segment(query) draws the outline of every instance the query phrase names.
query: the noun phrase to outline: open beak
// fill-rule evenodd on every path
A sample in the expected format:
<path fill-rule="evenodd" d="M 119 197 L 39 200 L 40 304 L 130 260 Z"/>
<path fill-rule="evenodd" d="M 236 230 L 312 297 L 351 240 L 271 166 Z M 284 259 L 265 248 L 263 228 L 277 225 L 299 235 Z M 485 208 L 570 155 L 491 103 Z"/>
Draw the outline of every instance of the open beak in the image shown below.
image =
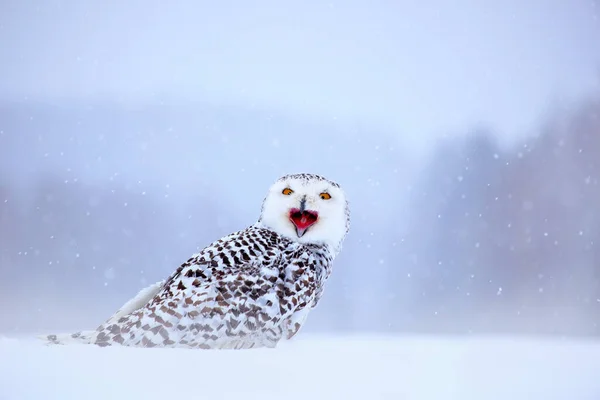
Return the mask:
<path fill-rule="evenodd" d="M 302 202 L 300 209 L 294 208 L 290 209 L 290 213 L 289 215 L 290 221 L 294 224 L 298 238 L 302 237 L 310 227 L 316 223 L 318 219 L 318 212 L 304 209 Z"/>

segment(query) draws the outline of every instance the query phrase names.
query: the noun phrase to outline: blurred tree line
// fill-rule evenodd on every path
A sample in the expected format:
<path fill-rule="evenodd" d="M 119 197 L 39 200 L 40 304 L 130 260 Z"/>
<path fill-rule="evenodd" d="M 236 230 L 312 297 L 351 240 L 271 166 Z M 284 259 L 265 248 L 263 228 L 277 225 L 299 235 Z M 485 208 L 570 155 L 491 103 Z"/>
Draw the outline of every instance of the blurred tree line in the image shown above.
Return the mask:
<path fill-rule="evenodd" d="M 411 224 L 407 237 L 411 244 L 407 263 L 412 264 L 416 283 L 424 298 L 422 312 L 430 317 L 422 318 L 419 329 L 455 332 L 505 332 L 597 335 L 600 316 L 600 98 L 592 98 L 565 112 L 559 112 L 550 117 L 538 134 L 511 148 L 502 148 L 488 131 L 478 131 L 459 141 L 447 141 L 439 146 L 420 182 L 412 193 L 413 202 Z"/>

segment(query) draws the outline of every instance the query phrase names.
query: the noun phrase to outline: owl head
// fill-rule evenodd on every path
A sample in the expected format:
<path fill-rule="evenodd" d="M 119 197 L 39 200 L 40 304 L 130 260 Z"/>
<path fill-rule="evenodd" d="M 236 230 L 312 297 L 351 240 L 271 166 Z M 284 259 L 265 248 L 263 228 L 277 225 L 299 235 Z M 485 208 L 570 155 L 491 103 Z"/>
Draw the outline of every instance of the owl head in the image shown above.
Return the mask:
<path fill-rule="evenodd" d="M 323 244 L 330 246 L 333 254 L 337 255 L 341 249 L 342 243 L 349 230 L 350 223 L 348 202 L 342 189 L 338 184 L 321 176 L 312 174 L 293 174 L 281 177 L 271 186 L 263 203 L 259 223 L 283 236 L 300 243 Z"/>

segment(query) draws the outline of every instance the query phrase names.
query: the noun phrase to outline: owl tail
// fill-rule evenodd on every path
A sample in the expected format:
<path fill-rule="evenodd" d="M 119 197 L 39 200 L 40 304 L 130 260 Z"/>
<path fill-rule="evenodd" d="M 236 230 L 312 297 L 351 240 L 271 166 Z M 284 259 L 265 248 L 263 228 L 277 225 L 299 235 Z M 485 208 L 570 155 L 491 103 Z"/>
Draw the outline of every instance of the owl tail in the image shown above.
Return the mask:
<path fill-rule="evenodd" d="M 141 308 L 151 301 L 164 285 L 165 281 L 164 280 L 155 283 L 143 289 L 133 298 L 129 300 L 102 325 L 109 325 L 116 322 L 121 318 Z M 37 337 L 48 344 L 91 344 L 96 336 L 97 330 L 92 330 L 88 331 L 82 331 L 70 334 L 59 334 L 41 335 Z"/>
<path fill-rule="evenodd" d="M 61 334 L 41 335 L 37 337 L 44 341 L 49 345 L 54 344 L 64 345 L 71 344 L 91 344 L 91 339 L 95 331 L 83 331 L 70 334 Z"/>

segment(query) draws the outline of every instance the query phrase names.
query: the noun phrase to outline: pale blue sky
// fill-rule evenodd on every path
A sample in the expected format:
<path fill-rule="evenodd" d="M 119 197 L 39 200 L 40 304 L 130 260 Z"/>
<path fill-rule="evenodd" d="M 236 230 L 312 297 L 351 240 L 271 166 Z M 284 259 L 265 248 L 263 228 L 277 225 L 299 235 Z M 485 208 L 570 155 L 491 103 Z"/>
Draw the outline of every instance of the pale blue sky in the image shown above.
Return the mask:
<path fill-rule="evenodd" d="M 418 1 L 202 1 L 3 1 L 0 7 L 0 98 L 8 99 L 80 100 L 101 98 L 135 103 L 200 100 L 277 110 L 302 117 L 332 119 L 375 126 L 415 143 L 426 143 L 441 133 L 461 131 L 478 122 L 488 123 L 509 138 L 527 131 L 552 101 L 569 99 L 591 90 L 597 83 L 600 60 L 600 24 L 597 7 L 590 0 Z"/>

